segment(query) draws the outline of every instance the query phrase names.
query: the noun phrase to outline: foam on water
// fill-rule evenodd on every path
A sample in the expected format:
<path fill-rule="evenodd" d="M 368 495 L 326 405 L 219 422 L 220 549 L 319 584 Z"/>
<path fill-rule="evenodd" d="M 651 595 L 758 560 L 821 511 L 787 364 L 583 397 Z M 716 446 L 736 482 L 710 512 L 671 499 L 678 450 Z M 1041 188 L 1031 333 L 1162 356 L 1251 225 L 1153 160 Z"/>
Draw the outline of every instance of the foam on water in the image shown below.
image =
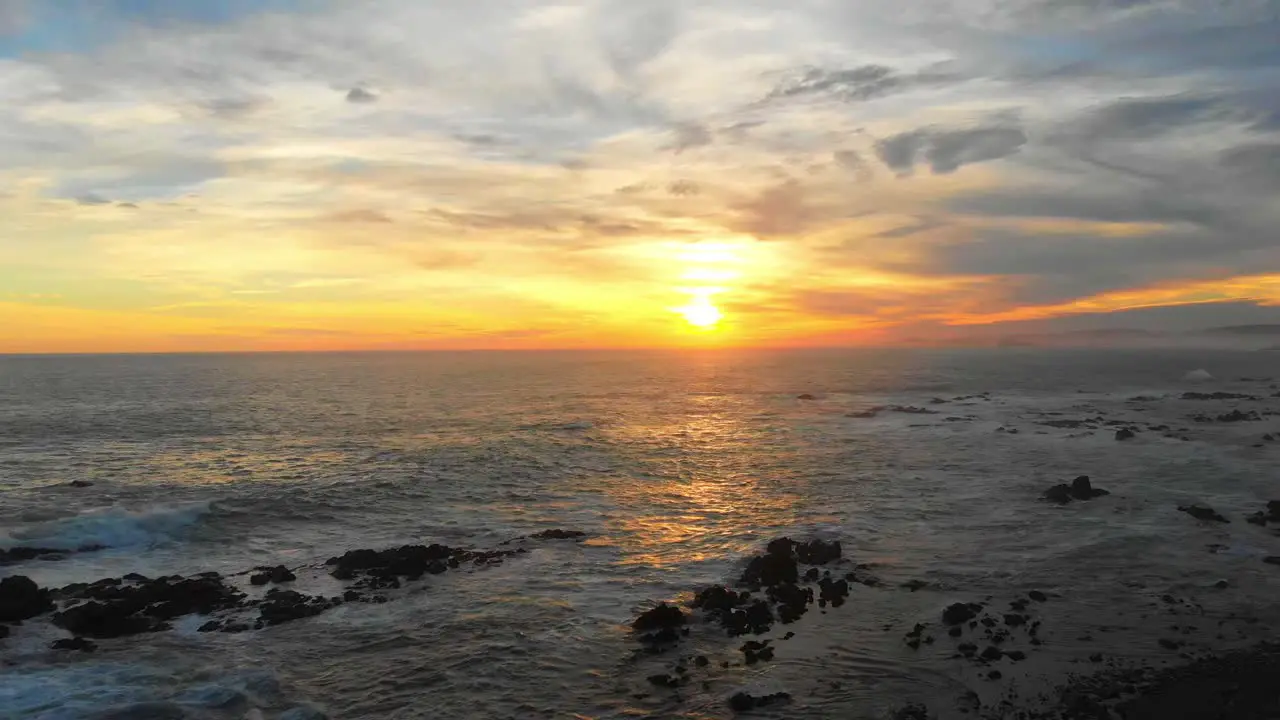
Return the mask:
<path fill-rule="evenodd" d="M 68 518 L 38 523 L 10 530 L 5 538 L 0 538 L 0 547 L 26 546 L 65 550 L 76 550 L 84 548 L 136 548 L 143 549 L 180 540 L 199 520 L 210 512 L 210 502 L 196 502 L 179 505 L 163 505 L 137 510 L 115 507 L 93 509 Z"/>

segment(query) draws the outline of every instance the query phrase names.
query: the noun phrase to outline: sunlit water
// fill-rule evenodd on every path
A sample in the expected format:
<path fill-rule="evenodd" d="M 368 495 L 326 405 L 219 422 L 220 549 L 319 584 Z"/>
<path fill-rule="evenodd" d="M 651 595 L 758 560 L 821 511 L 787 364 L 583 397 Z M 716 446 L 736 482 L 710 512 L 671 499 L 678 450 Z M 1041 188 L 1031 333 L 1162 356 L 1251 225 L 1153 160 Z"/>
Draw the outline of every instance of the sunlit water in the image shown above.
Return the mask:
<path fill-rule="evenodd" d="M 189 621 L 173 632 L 108 641 L 92 656 L 47 651 L 59 630 L 31 621 L 0 643 L 0 717 L 77 718 L 153 700 L 193 718 L 273 717 L 300 703 L 322 708 L 333 718 L 514 718 L 729 717 L 725 698 L 739 689 L 791 692 L 794 702 L 760 717 L 881 717 L 909 701 L 923 701 L 948 718 L 968 688 L 991 706 L 1009 694 L 1024 702 L 1071 672 L 1091 671 L 1088 656 L 1173 659 L 1153 639 L 1173 632 L 1198 651 L 1242 644 L 1271 634 L 1280 570 L 1260 558 L 1280 554 L 1280 539 L 1242 519 L 1279 495 L 1280 442 L 1254 447 L 1280 420 L 1207 426 L 1186 419 L 1195 412 L 1280 409 L 1270 381 L 1238 379 L 1280 374 L 1276 356 L 1259 353 L 1002 351 L 375 354 L 0 358 L 0 537 L 7 545 L 108 545 L 107 551 L 1 568 L 52 585 L 121 575 L 243 570 L 262 563 L 301 566 L 299 590 L 337 589 L 319 563 L 347 549 L 424 541 L 484 548 L 549 527 L 585 530 L 588 542 L 533 542 L 530 553 L 494 567 L 451 572 L 410 584 L 384 605 L 349 604 L 315 618 L 241 635 L 197 634 Z M 798 621 L 772 663 L 722 670 L 719 660 L 741 660 L 737 641 L 701 624 L 671 656 L 640 655 L 627 625 L 640 609 L 734 577 L 744 558 L 783 534 L 840 538 L 851 562 L 870 563 L 883 588 L 856 586 L 847 606 Z M 1032 588 L 1056 596 L 1038 609 L 1045 643 L 996 683 L 983 678 L 988 669 L 951 657 L 957 642 L 935 626 L 947 603 L 992 597 L 999 606 Z M 1111 433 L 1043 427 L 1043 420 L 1099 416 L 1186 428 L 1189 442 L 1149 432 L 1122 444 Z M 1114 495 L 1059 508 L 1036 500 L 1043 488 L 1081 474 Z M 653 688 L 644 678 L 698 652 L 714 661 L 680 692 Z M 1185 389 L 1247 391 L 1267 399 L 1242 404 L 1180 400 Z M 1234 522 L 1208 528 L 1175 509 L 1190 501 L 1210 504 Z M 846 414 L 889 403 L 930 406 L 940 415 L 885 413 L 868 420 Z M 902 636 L 917 622 L 932 623 L 937 643 L 912 651 Z M 1192 386 L 1182 376 L 1203 367 L 1221 380 Z M 982 392 L 991 397 L 931 406 L 930 401 Z M 898 587 L 910 579 L 931 584 L 917 593 Z M 1161 603 L 1165 593 L 1201 606 Z"/>

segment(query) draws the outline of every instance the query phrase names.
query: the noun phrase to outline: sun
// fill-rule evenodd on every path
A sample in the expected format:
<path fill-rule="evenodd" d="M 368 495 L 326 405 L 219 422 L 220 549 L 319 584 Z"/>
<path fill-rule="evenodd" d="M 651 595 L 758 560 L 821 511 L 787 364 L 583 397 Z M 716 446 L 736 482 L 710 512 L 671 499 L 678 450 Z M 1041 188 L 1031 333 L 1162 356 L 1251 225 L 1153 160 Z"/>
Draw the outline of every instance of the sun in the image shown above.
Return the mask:
<path fill-rule="evenodd" d="M 690 325 L 699 328 L 707 329 L 715 327 L 723 317 L 721 311 L 705 297 L 698 297 L 691 300 L 688 304 L 675 310 L 680 313 Z"/>

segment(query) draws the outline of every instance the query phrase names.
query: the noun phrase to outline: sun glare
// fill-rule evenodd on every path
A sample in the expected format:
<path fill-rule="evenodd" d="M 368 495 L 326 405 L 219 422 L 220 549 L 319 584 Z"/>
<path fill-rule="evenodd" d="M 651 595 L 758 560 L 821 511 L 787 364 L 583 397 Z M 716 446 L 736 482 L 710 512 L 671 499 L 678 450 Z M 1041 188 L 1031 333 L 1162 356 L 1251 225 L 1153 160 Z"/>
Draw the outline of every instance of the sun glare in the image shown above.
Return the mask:
<path fill-rule="evenodd" d="M 696 297 L 689 304 L 676 309 L 690 325 L 700 328 L 711 328 L 718 324 L 722 317 L 721 311 L 706 297 Z"/>

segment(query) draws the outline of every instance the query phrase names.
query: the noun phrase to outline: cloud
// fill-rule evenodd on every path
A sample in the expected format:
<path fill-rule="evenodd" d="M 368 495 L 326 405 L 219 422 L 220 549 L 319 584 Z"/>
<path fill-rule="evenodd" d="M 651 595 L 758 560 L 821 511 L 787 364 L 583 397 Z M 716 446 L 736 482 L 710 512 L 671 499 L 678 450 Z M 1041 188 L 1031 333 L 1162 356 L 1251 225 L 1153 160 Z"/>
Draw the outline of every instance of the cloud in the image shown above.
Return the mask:
<path fill-rule="evenodd" d="M 378 96 L 366 89 L 360 87 L 356 87 L 349 90 L 346 95 L 346 99 L 349 103 L 360 104 L 367 104 L 377 102 Z"/>
<path fill-rule="evenodd" d="M 805 67 L 791 73 L 780 81 L 766 96 L 765 101 L 802 98 L 821 98 L 849 102 L 862 102 L 913 89 L 951 84 L 960 80 L 956 74 L 927 70 L 903 74 L 889 67 L 871 64 L 847 69 L 828 69 L 817 67 Z"/>
<path fill-rule="evenodd" d="M 946 174 L 954 172 L 965 165 L 1000 159 L 1017 153 L 1027 142 L 1027 137 L 1022 130 L 1016 127 L 998 125 L 977 128 L 948 130 L 928 128 L 901 133 L 876 142 L 876 154 L 884 164 L 900 175 L 912 175 L 918 162 L 926 162 L 935 174 Z"/>
<path fill-rule="evenodd" d="M 1240 118 L 1240 111 L 1225 102 L 1223 98 L 1214 96 L 1179 95 L 1153 98 L 1125 98 L 1098 108 L 1072 121 L 1068 133 L 1088 141 L 1107 140 L 1145 140 L 1187 126 L 1207 122 Z"/>
<path fill-rule="evenodd" d="M 1219 158 L 1222 165 L 1249 183 L 1280 191 L 1280 143 L 1254 143 L 1235 147 L 1222 151 Z"/>

